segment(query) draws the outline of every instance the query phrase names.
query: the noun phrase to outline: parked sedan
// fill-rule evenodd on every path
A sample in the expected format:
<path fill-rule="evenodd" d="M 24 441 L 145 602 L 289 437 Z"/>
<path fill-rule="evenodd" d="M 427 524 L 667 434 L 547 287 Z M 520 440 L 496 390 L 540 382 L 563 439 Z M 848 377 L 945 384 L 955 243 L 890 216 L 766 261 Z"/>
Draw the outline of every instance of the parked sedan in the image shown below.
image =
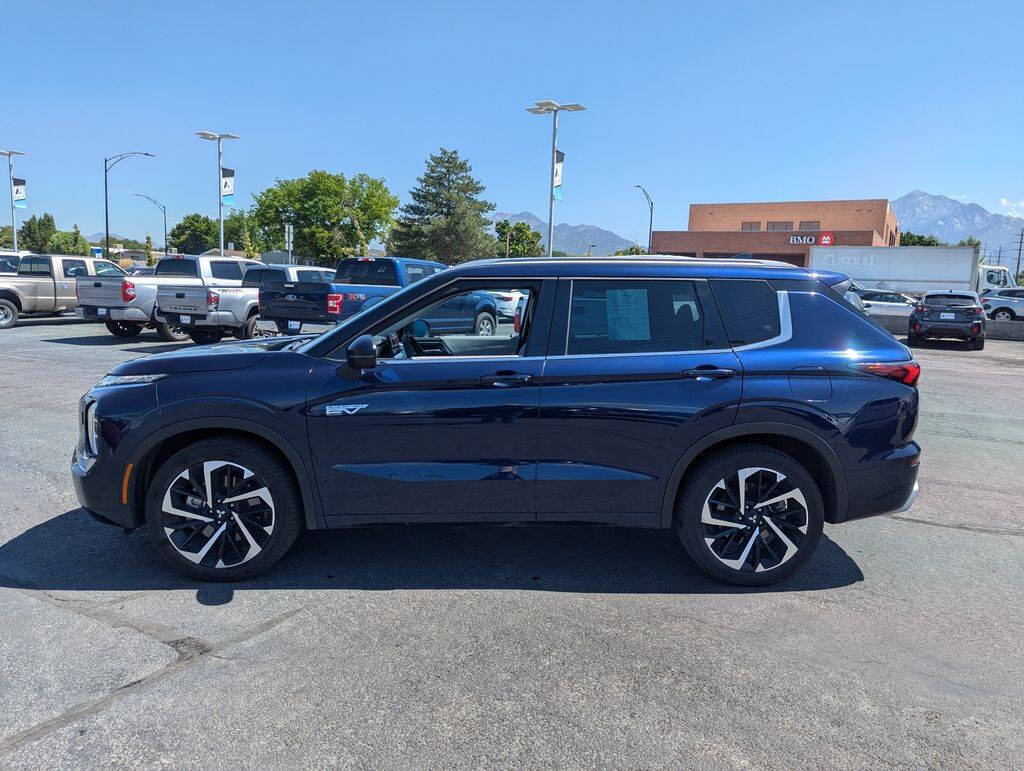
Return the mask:
<path fill-rule="evenodd" d="M 910 316 L 908 335 L 908 344 L 912 346 L 927 338 L 954 338 L 968 341 L 976 351 L 983 349 L 985 340 L 985 314 L 977 294 L 973 292 L 948 290 L 941 292 L 930 292 L 925 294 Z"/>
<path fill-rule="evenodd" d="M 865 290 L 860 293 L 860 298 L 866 311 L 870 315 L 900 315 L 909 317 L 917 303 L 917 299 L 898 292 L 879 290 Z"/>
<path fill-rule="evenodd" d="M 1018 288 L 1005 288 L 991 291 L 981 297 L 982 306 L 990 319 L 1002 321 L 1011 321 L 1024 317 L 1024 289 Z"/>

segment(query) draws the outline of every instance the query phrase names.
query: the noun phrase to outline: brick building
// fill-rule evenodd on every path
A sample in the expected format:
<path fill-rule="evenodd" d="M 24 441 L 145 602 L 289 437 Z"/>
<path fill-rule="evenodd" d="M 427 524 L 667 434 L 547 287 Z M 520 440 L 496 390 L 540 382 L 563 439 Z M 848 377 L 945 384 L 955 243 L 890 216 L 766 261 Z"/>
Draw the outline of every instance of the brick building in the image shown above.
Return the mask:
<path fill-rule="evenodd" d="M 899 244 L 900 226 L 887 199 L 862 200 L 739 203 L 729 204 L 691 204 L 687 231 L 653 231 L 652 238 L 652 253 L 717 258 L 747 252 L 758 258 L 780 260 L 803 266 L 807 264 L 810 247 L 816 245 L 895 246 Z"/>

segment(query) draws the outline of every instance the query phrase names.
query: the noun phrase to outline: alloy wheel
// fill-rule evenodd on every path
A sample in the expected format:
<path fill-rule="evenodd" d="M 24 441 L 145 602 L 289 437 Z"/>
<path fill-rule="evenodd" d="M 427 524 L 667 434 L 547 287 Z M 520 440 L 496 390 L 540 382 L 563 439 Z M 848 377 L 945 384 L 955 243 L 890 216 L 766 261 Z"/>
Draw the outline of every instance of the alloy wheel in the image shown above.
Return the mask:
<path fill-rule="evenodd" d="M 0 325 L 1 325 L 9 321 L 12 315 L 9 309 L 5 305 L 0 305 Z"/>
<path fill-rule="evenodd" d="M 494 336 L 494 324 L 490 318 L 485 316 L 478 321 L 477 328 L 477 334 L 481 336 Z"/>
<path fill-rule="evenodd" d="M 803 492 L 781 472 L 761 467 L 749 467 L 741 469 L 719 481 L 707 496 L 703 505 L 701 519 L 702 536 L 709 550 L 721 563 L 734 570 L 746 572 L 760 572 L 776 568 L 794 558 L 807 536 L 809 523 L 807 503 Z"/>
<path fill-rule="evenodd" d="M 1005 311 L 999 311 L 994 315 L 994 319 L 1002 321 L 1008 321 L 1012 319 L 1012 317 L 1009 312 Z"/>
<path fill-rule="evenodd" d="M 270 491 L 262 480 L 251 470 L 239 464 L 223 460 L 211 460 L 193 465 L 181 472 L 171 483 L 164 494 L 161 509 L 161 522 L 167 539 L 179 554 L 195 564 L 210 568 L 230 568 L 247 562 L 255 557 L 267 546 L 275 527 L 275 507 Z"/>

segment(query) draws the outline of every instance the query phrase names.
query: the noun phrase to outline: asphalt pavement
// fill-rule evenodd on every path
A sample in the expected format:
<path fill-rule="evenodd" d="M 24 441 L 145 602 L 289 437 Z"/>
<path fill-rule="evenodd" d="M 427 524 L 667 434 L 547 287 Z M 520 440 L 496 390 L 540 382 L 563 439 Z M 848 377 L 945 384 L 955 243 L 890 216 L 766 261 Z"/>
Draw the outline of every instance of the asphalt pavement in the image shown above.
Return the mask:
<path fill-rule="evenodd" d="M 132 340 L 115 339 L 100 326 L 63 319 L 29 319 L 0 337 L 0 766 L 287 767 L 318 765 L 403 766 L 1021 766 L 1024 762 L 1024 521 L 1020 495 L 1024 447 L 1024 343 L 989 341 L 984 352 L 936 341 L 915 349 L 922 366 L 921 493 L 912 510 L 827 528 L 817 554 L 797 576 L 764 590 L 719 585 L 697 572 L 671 533 L 592 526 L 496 527 L 378 527 L 304 535 L 277 567 L 255 580 L 229 585 L 192 583 L 162 567 L 141 530 L 130 534 L 98 524 L 79 511 L 68 471 L 79 397 L 120 360 L 177 348 L 148 331 Z"/>

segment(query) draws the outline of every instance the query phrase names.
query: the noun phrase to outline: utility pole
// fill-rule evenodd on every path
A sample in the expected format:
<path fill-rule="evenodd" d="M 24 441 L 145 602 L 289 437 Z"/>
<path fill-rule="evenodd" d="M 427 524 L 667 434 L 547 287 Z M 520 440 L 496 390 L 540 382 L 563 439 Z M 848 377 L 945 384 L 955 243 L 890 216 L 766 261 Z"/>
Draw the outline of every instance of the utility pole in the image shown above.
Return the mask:
<path fill-rule="evenodd" d="M 653 210 L 654 206 L 652 198 L 643 186 L 637 183 L 634 187 L 635 187 L 641 190 L 647 200 L 649 207 L 649 233 L 647 254 L 651 254 L 652 250 L 653 220 Z"/>
<path fill-rule="evenodd" d="M 156 157 L 150 152 L 132 151 L 109 157 L 104 159 L 104 204 L 105 226 L 105 257 L 110 258 L 110 239 L 109 216 L 108 177 L 109 171 L 118 163 L 126 158 L 137 156 Z"/>
<path fill-rule="evenodd" d="M 1024 227 L 1022 227 L 1018 245 L 1018 250 L 1017 261 L 1014 279 L 1017 280 L 1017 278 L 1020 274 L 1021 266 L 1021 262 L 1022 246 L 1024 246 Z"/>
<path fill-rule="evenodd" d="M 238 139 L 238 136 L 230 133 L 220 133 L 205 131 L 199 131 L 195 134 L 202 139 L 217 142 L 218 209 L 219 221 L 219 253 L 222 257 L 224 251 L 223 216 L 223 197 L 221 189 L 223 175 L 222 156 L 222 143 L 224 139 L 231 140 Z"/>
<path fill-rule="evenodd" d="M 562 111 L 581 111 L 585 109 L 583 105 L 576 103 L 563 105 L 550 100 L 535 101 L 535 106 L 526 108 L 528 112 L 538 115 L 549 114 L 553 115 L 551 155 L 551 166 L 549 184 L 549 210 L 547 256 L 552 258 L 553 246 L 555 185 L 555 172 L 558 154 L 557 147 L 558 113 Z"/>
<path fill-rule="evenodd" d="M 511 222 L 509 226 L 506 230 L 506 259 L 508 259 L 510 255 L 510 242 Z"/>
<path fill-rule="evenodd" d="M 11 208 L 11 221 L 12 227 L 13 249 L 16 253 L 18 250 L 16 215 L 16 210 L 14 196 L 13 173 L 13 157 L 16 155 L 26 155 L 22 152 L 8 149 L 9 150 L 0 150 L 0 155 L 6 155 L 8 160 L 9 182 L 9 189 Z"/>

